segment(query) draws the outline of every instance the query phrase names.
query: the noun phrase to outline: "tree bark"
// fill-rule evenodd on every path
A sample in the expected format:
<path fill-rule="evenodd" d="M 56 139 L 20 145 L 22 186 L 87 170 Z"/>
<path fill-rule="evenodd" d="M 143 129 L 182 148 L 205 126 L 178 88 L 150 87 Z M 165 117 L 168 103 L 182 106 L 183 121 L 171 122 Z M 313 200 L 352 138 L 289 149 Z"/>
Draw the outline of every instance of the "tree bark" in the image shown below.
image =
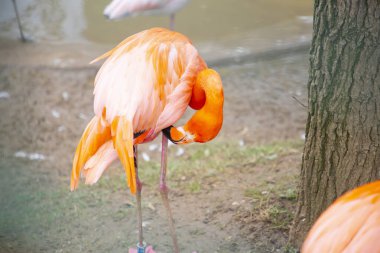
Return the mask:
<path fill-rule="evenodd" d="M 308 88 L 308 118 L 306 128 L 306 138 L 302 162 L 297 209 L 293 226 L 290 233 L 290 241 L 293 245 L 300 246 L 311 226 L 318 217 L 334 200 L 345 192 L 357 186 L 380 178 L 380 4 L 380 0 L 316 0 L 314 6 L 313 40 L 310 52 L 310 62 Z"/>

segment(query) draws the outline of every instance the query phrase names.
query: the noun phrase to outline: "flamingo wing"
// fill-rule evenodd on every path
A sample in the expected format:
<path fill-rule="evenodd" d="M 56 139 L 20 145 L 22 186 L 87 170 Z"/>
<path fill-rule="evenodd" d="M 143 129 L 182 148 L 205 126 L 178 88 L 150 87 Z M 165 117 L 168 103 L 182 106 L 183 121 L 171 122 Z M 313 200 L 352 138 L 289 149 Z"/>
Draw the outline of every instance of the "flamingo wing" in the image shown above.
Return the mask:
<path fill-rule="evenodd" d="M 71 182 L 70 189 L 73 190 L 77 187 L 79 180 L 79 176 L 82 168 L 85 164 L 97 151 L 102 145 L 111 139 L 111 133 L 110 128 L 103 123 L 102 118 L 95 116 L 90 122 L 87 126 L 81 138 L 76 150 L 75 156 L 73 162 L 71 178 Z"/>
<path fill-rule="evenodd" d="M 110 125 L 116 116 L 124 116 L 133 123 L 134 133 L 155 129 L 155 134 L 175 122 L 182 116 L 190 101 L 192 91 L 197 74 L 206 67 L 206 65 L 188 39 L 181 34 L 160 28 L 156 28 L 142 32 L 123 42 L 104 56 L 108 58 L 99 71 L 95 79 L 94 100 L 94 110 L 96 115 L 102 115 L 103 111 L 106 111 L 105 119 Z"/>
<path fill-rule="evenodd" d="M 88 160 L 84 166 L 84 175 L 86 179 L 85 182 L 87 184 L 93 184 L 97 182 L 103 173 L 109 166 L 109 165 L 118 158 L 117 153 L 113 146 L 113 144 L 111 140 L 109 140 L 101 146 L 93 156 Z"/>

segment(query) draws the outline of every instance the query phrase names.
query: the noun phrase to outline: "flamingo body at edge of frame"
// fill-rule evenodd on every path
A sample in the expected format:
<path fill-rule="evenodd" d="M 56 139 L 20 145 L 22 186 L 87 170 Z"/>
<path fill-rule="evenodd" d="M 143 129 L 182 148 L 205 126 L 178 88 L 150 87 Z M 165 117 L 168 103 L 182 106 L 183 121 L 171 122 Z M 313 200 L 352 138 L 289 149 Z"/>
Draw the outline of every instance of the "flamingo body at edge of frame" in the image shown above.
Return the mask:
<path fill-rule="evenodd" d="M 302 253 L 307 253 L 328 252 L 332 253 L 345 252 L 380 252 L 380 242 L 379 238 L 380 232 L 380 181 L 376 181 L 359 187 L 345 194 L 337 199 L 318 219 L 310 230 L 301 250 Z"/>

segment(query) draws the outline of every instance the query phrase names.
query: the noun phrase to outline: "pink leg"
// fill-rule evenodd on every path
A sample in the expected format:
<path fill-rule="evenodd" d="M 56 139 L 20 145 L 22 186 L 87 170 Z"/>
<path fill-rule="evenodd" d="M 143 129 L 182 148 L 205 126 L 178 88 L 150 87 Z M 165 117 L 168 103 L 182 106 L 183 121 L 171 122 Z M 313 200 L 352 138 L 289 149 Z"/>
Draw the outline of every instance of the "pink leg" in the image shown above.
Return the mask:
<path fill-rule="evenodd" d="M 137 222 L 138 228 L 138 237 L 139 241 L 138 243 L 138 247 L 143 247 L 144 245 L 143 238 L 142 221 L 142 217 L 141 198 L 142 184 L 138 176 L 138 153 L 137 146 L 134 146 L 134 153 L 136 180 L 136 191 L 137 211 L 137 218 L 138 224 Z"/>
<path fill-rule="evenodd" d="M 173 13 L 174 14 L 170 14 L 170 25 L 169 28 L 170 26 L 170 30 L 174 31 L 175 18 L 175 14 Z"/>
<path fill-rule="evenodd" d="M 168 217 L 169 224 L 169 228 L 173 243 L 173 249 L 175 253 L 179 253 L 179 248 L 176 235 L 173 218 L 172 212 L 169 204 L 168 193 L 169 190 L 166 184 L 166 179 L 167 157 L 167 153 L 168 141 L 167 137 L 163 134 L 162 135 L 162 148 L 161 161 L 160 182 L 160 191 L 164 206 L 166 210 Z"/>

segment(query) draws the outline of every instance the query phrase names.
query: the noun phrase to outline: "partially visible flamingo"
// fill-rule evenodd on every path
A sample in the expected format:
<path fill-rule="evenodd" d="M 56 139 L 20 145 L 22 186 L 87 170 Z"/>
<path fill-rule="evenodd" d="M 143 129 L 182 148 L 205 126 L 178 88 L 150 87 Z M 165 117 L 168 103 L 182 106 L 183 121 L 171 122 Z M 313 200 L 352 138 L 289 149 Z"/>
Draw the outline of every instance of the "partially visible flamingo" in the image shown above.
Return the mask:
<path fill-rule="evenodd" d="M 308 235 L 302 247 L 301 252 L 305 253 L 336 252 L 361 252 L 365 253 L 376 252 L 380 252 L 380 180 L 357 188 L 345 194 L 336 200 L 319 218 L 313 226 Z"/>
<path fill-rule="evenodd" d="M 115 160 L 119 158 L 126 172 L 128 185 L 132 194 L 136 194 L 139 232 L 139 246 L 143 248 L 142 220 L 141 211 L 141 195 L 142 185 L 138 176 L 137 145 L 152 140 L 163 130 L 160 181 L 160 191 L 169 219 L 169 227 L 173 241 L 174 252 L 179 252 L 176 235 L 168 199 L 168 189 L 166 184 L 167 151 L 168 139 L 177 144 L 196 142 L 205 142 L 214 138 L 221 128 L 223 119 L 223 90 L 221 78 L 216 71 L 209 69 L 187 37 L 181 34 L 161 28 L 155 28 L 135 34 L 126 39 L 113 49 L 96 59 L 95 61 L 106 58 L 95 79 L 94 100 L 94 110 L 96 114 L 86 128 L 77 147 L 73 163 L 71 179 L 71 190 L 77 189 L 80 175 L 82 170 L 85 177 L 86 184 L 95 184 L 106 168 Z M 184 113 L 188 105 L 197 111 L 184 126 L 176 128 L 172 125 L 179 120 Z"/>
<path fill-rule="evenodd" d="M 170 29 L 174 30 L 175 13 L 185 6 L 189 0 L 114 0 L 104 9 L 104 14 L 109 20 L 118 19 L 129 16 L 146 15 L 170 15 Z"/>

